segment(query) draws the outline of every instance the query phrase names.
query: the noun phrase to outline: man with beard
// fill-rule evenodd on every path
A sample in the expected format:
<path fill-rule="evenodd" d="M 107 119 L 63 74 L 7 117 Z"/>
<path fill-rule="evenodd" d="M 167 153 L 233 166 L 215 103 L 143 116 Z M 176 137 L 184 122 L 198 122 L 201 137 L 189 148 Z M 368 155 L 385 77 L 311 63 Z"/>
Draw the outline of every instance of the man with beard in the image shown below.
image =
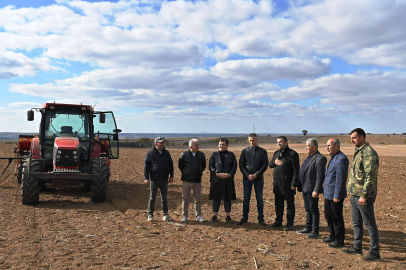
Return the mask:
<path fill-rule="evenodd" d="M 236 196 L 234 178 L 237 168 L 237 162 L 234 153 L 228 151 L 228 140 L 225 138 L 219 138 L 219 150 L 213 153 L 209 161 L 210 177 L 210 188 L 209 199 L 213 201 L 213 216 L 211 222 L 214 223 L 218 222 L 218 213 L 220 206 L 221 200 L 223 200 L 226 214 L 226 222 L 229 223 L 234 223 L 233 222 L 230 216 L 232 200 L 236 200 Z"/>
<path fill-rule="evenodd" d="M 275 209 L 276 215 L 275 222 L 269 226 L 273 228 L 282 226 L 284 210 L 284 201 L 286 201 L 287 209 L 287 223 L 284 229 L 285 231 L 289 231 L 293 229 L 295 214 L 295 199 L 296 189 L 299 179 L 299 173 L 300 167 L 299 156 L 297 152 L 289 148 L 287 139 L 284 135 L 277 138 L 277 144 L 279 148 L 274 154 L 272 159 L 269 164 L 269 167 L 274 169 L 273 172 L 273 192 L 275 195 Z"/>
<path fill-rule="evenodd" d="M 379 233 L 374 212 L 374 204 L 377 194 L 377 180 L 379 164 L 379 157 L 375 150 L 365 141 L 366 135 L 364 130 L 360 128 L 356 128 L 350 132 L 351 136 L 351 141 L 355 147 L 355 152 L 353 158 L 353 162 L 351 166 L 349 180 L 347 186 L 348 194 L 351 194 L 351 203 L 352 219 L 354 230 L 354 241 L 353 245 L 347 249 L 343 249 L 342 252 L 350 254 L 362 254 L 363 223 L 368 231 L 370 239 L 370 252 L 361 259 L 369 261 L 376 261 L 381 260 L 379 249 Z"/>

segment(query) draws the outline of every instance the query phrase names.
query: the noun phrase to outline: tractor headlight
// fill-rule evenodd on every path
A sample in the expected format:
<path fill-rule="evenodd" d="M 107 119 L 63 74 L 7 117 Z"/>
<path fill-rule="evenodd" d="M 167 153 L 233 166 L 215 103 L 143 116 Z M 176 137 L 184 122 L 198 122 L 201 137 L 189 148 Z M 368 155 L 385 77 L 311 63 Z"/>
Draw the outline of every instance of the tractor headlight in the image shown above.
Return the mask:
<path fill-rule="evenodd" d="M 74 157 L 75 161 L 77 159 L 77 155 L 75 155 Z"/>
<path fill-rule="evenodd" d="M 73 154 L 76 155 L 77 153 L 77 151 L 73 151 Z"/>
<path fill-rule="evenodd" d="M 63 152 L 60 150 L 58 150 L 57 153 L 60 154 Z"/>
<path fill-rule="evenodd" d="M 56 158 L 59 159 L 60 157 L 60 155 L 56 155 Z M 59 152 L 59 151 L 58 150 L 58 152 Z"/>

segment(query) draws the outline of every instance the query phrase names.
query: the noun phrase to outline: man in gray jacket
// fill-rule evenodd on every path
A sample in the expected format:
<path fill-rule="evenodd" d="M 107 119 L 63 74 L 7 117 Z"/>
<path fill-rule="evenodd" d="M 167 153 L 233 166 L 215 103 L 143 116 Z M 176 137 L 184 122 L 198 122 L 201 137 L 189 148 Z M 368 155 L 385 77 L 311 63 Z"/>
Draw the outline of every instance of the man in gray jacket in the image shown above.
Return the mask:
<path fill-rule="evenodd" d="M 300 180 L 298 184 L 298 191 L 302 192 L 306 214 L 306 227 L 303 229 L 296 232 L 300 234 L 308 234 L 306 238 L 313 239 L 319 238 L 319 232 L 320 214 L 318 206 L 319 198 L 319 194 L 323 194 L 323 183 L 325 179 L 325 171 L 327 160 L 327 158 L 318 151 L 318 143 L 316 139 L 312 138 L 306 141 L 306 149 L 308 153 L 308 156 L 303 163 L 299 174 L 300 176 Z"/>

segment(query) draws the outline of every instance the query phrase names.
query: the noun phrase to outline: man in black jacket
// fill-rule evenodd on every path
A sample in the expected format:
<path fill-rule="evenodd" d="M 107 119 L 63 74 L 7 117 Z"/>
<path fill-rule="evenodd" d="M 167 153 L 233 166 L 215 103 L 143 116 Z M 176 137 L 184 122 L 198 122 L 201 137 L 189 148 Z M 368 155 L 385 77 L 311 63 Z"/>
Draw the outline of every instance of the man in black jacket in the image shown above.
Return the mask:
<path fill-rule="evenodd" d="M 284 209 L 284 202 L 286 199 L 287 209 L 287 224 L 284 230 L 289 231 L 293 229 L 295 214 L 295 200 L 296 189 L 299 179 L 299 173 L 300 167 L 299 156 L 297 152 L 289 148 L 287 139 L 284 135 L 277 138 L 277 144 L 279 148 L 274 154 L 272 159 L 269 164 L 269 167 L 274 169 L 273 172 L 273 192 L 275 195 L 275 209 L 276 215 L 275 222 L 269 226 L 272 227 L 278 227 L 282 226 Z"/>
<path fill-rule="evenodd" d="M 193 192 L 195 203 L 196 220 L 199 222 L 205 222 L 201 215 L 201 204 L 202 186 L 201 182 L 202 178 L 202 173 L 206 167 L 206 161 L 205 154 L 199 150 L 199 143 L 197 139 L 191 139 L 189 142 L 189 149 L 181 154 L 179 158 L 178 167 L 181 172 L 181 180 L 183 181 L 182 190 L 182 208 L 183 214 L 182 218 L 180 222 L 184 223 L 187 221 L 188 215 L 189 198 L 190 198 L 191 191 L 193 188 Z"/>
<path fill-rule="evenodd" d="M 312 138 L 306 141 L 306 149 L 309 155 L 308 156 L 303 163 L 299 174 L 300 176 L 300 180 L 298 184 L 298 191 L 302 192 L 306 214 L 306 227 L 303 229 L 296 232 L 300 234 L 308 234 L 306 238 L 313 239 L 319 238 L 319 230 L 320 214 L 318 206 L 319 198 L 319 194 L 323 194 L 323 185 L 325 178 L 325 171 L 327 160 L 327 158 L 318 151 L 318 143 L 316 139 Z"/>
<path fill-rule="evenodd" d="M 166 141 L 164 137 L 157 137 L 155 140 L 155 147 L 147 153 L 145 160 L 144 167 L 144 175 L 145 179 L 144 183 L 150 185 L 150 195 L 148 207 L 148 221 L 152 221 L 154 217 L 154 211 L 155 201 L 158 189 L 159 188 L 161 197 L 161 201 L 163 213 L 163 221 L 169 221 L 168 208 L 167 197 L 168 187 L 168 183 L 173 183 L 173 177 L 174 173 L 173 162 L 170 154 L 165 148 L 165 141 Z"/>
<path fill-rule="evenodd" d="M 239 166 L 241 171 L 243 175 L 244 197 L 243 206 L 243 218 L 237 223 L 240 225 L 248 221 L 249 211 L 249 207 L 252 189 L 253 184 L 254 186 L 256 196 L 258 213 L 258 223 L 263 226 L 267 226 L 264 220 L 263 207 L 264 209 L 263 198 L 263 194 L 264 180 L 263 173 L 267 170 L 268 166 L 268 155 L 266 150 L 258 146 L 258 138 L 256 133 L 252 133 L 248 135 L 248 137 L 250 143 L 250 147 L 243 149 L 239 160 Z"/>
<path fill-rule="evenodd" d="M 236 200 L 236 193 L 235 189 L 234 176 L 237 170 L 237 163 L 236 158 L 233 152 L 228 151 L 228 140 L 225 138 L 219 138 L 219 151 L 214 152 L 209 160 L 210 178 L 210 187 L 209 200 L 213 200 L 213 216 L 211 222 L 214 223 L 218 223 L 218 216 L 221 200 L 224 200 L 224 207 L 226 214 L 226 222 L 231 224 L 233 221 L 230 216 L 232 203 L 232 200 Z"/>

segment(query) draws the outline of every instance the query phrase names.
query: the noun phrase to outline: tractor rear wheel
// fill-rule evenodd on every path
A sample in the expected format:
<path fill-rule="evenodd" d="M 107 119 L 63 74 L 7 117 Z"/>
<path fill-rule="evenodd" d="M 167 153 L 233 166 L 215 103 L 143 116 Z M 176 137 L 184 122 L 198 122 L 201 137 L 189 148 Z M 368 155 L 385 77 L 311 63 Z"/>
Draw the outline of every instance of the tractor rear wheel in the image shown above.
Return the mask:
<path fill-rule="evenodd" d="M 104 158 L 95 158 L 97 159 L 92 159 L 92 173 L 94 174 L 98 174 L 101 176 L 98 178 L 93 180 L 91 187 L 91 200 L 94 202 L 103 202 L 106 200 L 107 194 L 107 187 L 109 175 L 109 171 L 108 167 Z"/>
<path fill-rule="evenodd" d="M 38 172 L 39 170 L 39 161 L 34 159 L 32 159 L 30 164 L 29 158 L 23 162 L 22 166 L 21 183 L 22 181 L 21 190 L 21 194 L 22 202 L 23 204 L 32 205 L 37 204 L 39 201 L 39 180 L 36 178 L 29 178 L 28 175 L 28 171 L 33 172 Z"/>

